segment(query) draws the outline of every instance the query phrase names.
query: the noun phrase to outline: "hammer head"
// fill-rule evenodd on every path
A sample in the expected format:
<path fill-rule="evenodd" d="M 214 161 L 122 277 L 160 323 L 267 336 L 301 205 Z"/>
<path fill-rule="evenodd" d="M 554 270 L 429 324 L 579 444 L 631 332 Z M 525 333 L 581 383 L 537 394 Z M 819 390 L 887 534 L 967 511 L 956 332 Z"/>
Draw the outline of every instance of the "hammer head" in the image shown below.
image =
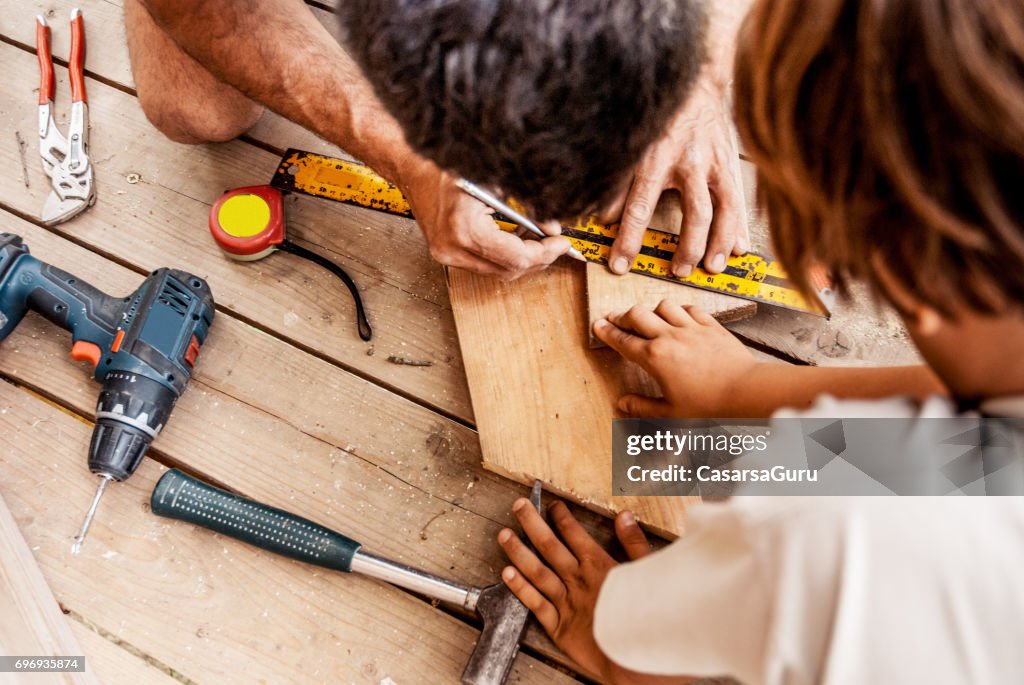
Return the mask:
<path fill-rule="evenodd" d="M 462 675 L 462 685 L 503 685 L 514 661 L 530 612 L 515 596 L 503 582 L 481 589 L 475 608 L 483 623 L 482 631 Z M 535 480 L 530 495 L 530 502 L 537 511 L 541 511 L 542 482 Z"/>
<path fill-rule="evenodd" d="M 514 595 L 503 582 L 482 589 L 475 609 L 483 622 L 482 631 L 462 675 L 461 681 L 463 685 L 503 685 L 519 648 L 519 644 L 529 616 L 529 611 Z"/>

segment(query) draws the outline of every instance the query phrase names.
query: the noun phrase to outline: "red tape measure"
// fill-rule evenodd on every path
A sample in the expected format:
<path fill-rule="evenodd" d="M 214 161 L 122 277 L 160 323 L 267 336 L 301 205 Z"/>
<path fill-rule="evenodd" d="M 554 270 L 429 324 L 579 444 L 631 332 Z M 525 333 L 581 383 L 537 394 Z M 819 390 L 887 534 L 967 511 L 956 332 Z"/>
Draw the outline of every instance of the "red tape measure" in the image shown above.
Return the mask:
<path fill-rule="evenodd" d="M 209 220 L 210 231 L 215 241 L 228 256 L 241 261 L 252 261 L 261 259 L 269 255 L 285 241 L 285 229 L 282 192 L 268 185 L 239 188 L 229 191 L 216 201 L 211 209 Z"/>
<path fill-rule="evenodd" d="M 288 240 L 285 235 L 283 196 L 281 191 L 268 185 L 238 188 L 227 192 L 216 201 L 211 208 L 209 219 L 209 229 L 218 246 L 231 258 L 241 261 L 254 261 L 267 257 L 276 250 L 290 253 L 313 262 L 325 268 L 338 277 L 346 285 L 355 302 L 357 325 L 360 338 L 365 341 L 371 340 L 372 332 L 359 291 L 354 281 L 341 267 L 322 256 Z"/>

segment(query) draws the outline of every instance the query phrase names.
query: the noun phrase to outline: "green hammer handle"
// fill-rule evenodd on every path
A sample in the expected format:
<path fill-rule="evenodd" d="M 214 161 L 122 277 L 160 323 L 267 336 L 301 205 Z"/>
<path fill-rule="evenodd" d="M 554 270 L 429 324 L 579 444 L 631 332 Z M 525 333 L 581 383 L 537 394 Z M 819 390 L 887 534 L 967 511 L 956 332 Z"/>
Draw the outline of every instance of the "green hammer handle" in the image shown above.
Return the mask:
<path fill-rule="evenodd" d="M 195 479 L 176 469 L 172 469 L 158 481 L 151 498 L 152 513 L 165 517 L 189 522 L 283 556 L 331 569 L 346 572 L 352 572 L 352 560 L 361 545 L 356 541 L 297 515 L 232 494 Z"/>

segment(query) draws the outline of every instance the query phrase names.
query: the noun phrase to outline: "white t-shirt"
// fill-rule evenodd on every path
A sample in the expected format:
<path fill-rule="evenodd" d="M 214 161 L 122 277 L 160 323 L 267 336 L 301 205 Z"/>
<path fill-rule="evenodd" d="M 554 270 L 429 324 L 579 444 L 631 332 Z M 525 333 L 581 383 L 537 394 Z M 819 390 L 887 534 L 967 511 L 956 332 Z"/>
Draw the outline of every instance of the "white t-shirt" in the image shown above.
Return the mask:
<path fill-rule="evenodd" d="M 594 634 L 601 649 L 620 666 L 646 673 L 664 675 L 732 676 L 746 685 L 863 685 L 881 683 L 1024 683 L 1024 497 L 771 497 L 763 496 L 700 504 L 691 511 L 685 536 L 657 553 L 614 569 L 604 583 L 595 609 Z M 922 405 L 902 398 L 875 402 L 840 402 L 826 396 L 807 412 L 776 414 L 801 417 L 956 416 L 952 403 L 936 396 Z"/>

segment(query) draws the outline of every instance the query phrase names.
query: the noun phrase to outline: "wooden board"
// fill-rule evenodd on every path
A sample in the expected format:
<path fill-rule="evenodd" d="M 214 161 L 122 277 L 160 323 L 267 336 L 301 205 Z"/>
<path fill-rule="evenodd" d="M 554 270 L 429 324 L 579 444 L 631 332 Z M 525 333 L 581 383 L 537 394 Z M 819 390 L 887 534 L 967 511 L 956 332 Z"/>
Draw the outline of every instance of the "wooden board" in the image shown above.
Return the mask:
<path fill-rule="evenodd" d="M 0 606 L 4 607 L 0 615 L 0 655 L 9 656 L 61 657 L 84 657 L 84 652 L 72 632 L 68 621 L 62 612 L 6 504 L 0 493 Z M 92 668 L 82 672 L 46 673 L 19 676 L 24 679 L 42 683 L 72 683 L 76 685 L 99 685 Z M 0 674 L 0 682 L 13 682 L 17 679 L 10 674 Z"/>
<path fill-rule="evenodd" d="M 593 335 L 593 322 L 611 313 L 624 311 L 635 305 L 653 308 L 664 299 L 683 305 L 697 305 L 723 323 L 735 322 L 755 315 L 759 311 L 756 303 L 731 296 L 671 283 L 632 273 L 619 276 L 612 273 L 604 265 L 586 264 L 586 284 L 588 323 L 588 345 L 592 348 L 604 347 L 604 343 Z"/>
<path fill-rule="evenodd" d="M 129 650 L 130 646 L 123 642 L 119 644 L 101 635 L 93 628 L 87 626 L 77 620 L 70 621 L 72 631 L 87 655 L 88 668 L 95 671 L 100 681 L 105 685 L 181 685 L 181 682 L 170 675 L 171 669 L 163 665 L 158 665 Z"/>
<path fill-rule="evenodd" d="M 685 509 L 698 498 L 642 498 L 613 496 L 611 478 L 611 422 L 616 399 L 625 392 L 657 392 L 644 372 L 609 349 L 587 350 L 587 318 L 585 306 L 585 275 L 582 265 L 562 261 L 549 269 L 511 283 L 499 283 L 461 270 L 449 269 L 450 290 L 479 432 L 485 467 L 525 483 L 540 477 L 547 487 L 592 509 L 606 513 L 629 508 L 653 531 L 670 536 L 682 534 Z"/>

